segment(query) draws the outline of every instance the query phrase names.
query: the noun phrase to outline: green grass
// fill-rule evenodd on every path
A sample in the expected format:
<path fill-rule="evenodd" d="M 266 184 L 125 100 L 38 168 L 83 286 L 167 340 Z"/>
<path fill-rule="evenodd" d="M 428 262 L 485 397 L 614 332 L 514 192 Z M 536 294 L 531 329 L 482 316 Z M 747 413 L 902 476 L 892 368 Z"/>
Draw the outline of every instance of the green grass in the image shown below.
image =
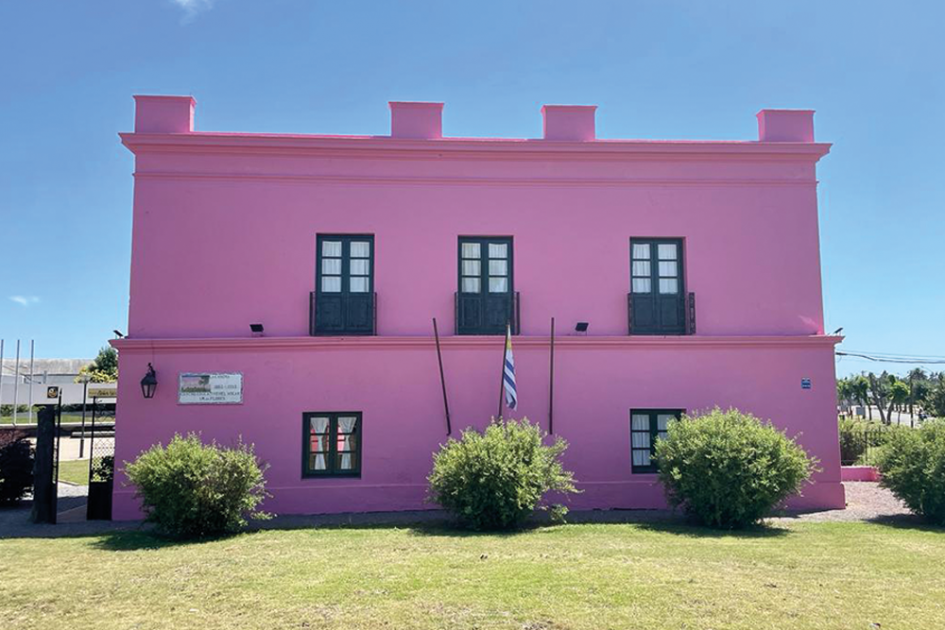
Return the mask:
<path fill-rule="evenodd" d="M 82 420 L 82 416 L 81 412 L 65 412 L 61 415 L 63 424 L 70 423 L 80 424 Z M 37 413 L 34 412 L 32 425 L 29 425 L 28 421 L 29 417 L 27 413 L 20 413 L 17 420 L 17 425 L 27 425 L 31 426 L 37 423 Z M 96 423 L 112 423 L 116 420 L 114 415 L 98 415 L 96 419 Z M 4 416 L 0 417 L 0 425 L 12 425 L 13 420 L 12 416 Z M 86 416 L 86 424 L 91 426 L 91 411 L 87 411 Z"/>
<path fill-rule="evenodd" d="M 679 525 L 588 524 L 540 528 L 513 535 L 477 535 L 426 527 L 331 528 L 257 532 L 209 542 L 177 544 L 142 533 L 118 533 L 99 537 L 0 540 L 0 573 L 3 577 L 0 617 L 6 630 L 53 628 L 137 629 L 328 628 L 363 629 L 392 628 L 624 629 L 872 629 L 942 629 L 945 624 L 945 530 L 856 523 L 796 523 L 787 528 L 728 535 Z"/>
<path fill-rule="evenodd" d="M 61 461 L 59 465 L 59 480 L 79 485 L 87 485 L 89 482 L 89 459 L 82 460 Z"/>

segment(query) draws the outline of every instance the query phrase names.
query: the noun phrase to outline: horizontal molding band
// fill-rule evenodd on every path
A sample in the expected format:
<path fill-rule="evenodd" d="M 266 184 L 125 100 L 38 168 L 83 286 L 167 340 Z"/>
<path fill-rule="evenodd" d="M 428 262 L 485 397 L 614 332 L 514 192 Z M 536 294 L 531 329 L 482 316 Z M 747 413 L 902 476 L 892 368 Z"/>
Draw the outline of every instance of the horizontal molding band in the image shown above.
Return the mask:
<path fill-rule="evenodd" d="M 815 179 L 715 179 L 711 178 L 689 179 L 643 179 L 597 178 L 458 177 L 454 176 L 432 177 L 411 177 L 304 175 L 249 173 L 208 173 L 140 171 L 134 173 L 135 179 L 219 181 L 273 181 L 287 183 L 316 183 L 349 185 L 353 184 L 398 185 L 414 185 L 421 186 L 451 184 L 456 185 L 498 185 L 557 186 L 630 186 L 753 187 L 790 186 L 815 187 L 819 182 Z"/>
<path fill-rule="evenodd" d="M 378 349 L 433 349 L 436 343 L 432 336 L 318 337 L 194 338 L 141 338 L 127 337 L 109 342 L 121 352 L 186 351 L 278 351 L 297 350 L 306 351 Z M 620 337 L 600 336 L 564 336 L 555 338 L 555 350 L 608 349 L 689 349 L 712 348 L 760 348 L 832 347 L 843 340 L 842 336 L 817 335 L 807 336 L 694 336 L 624 336 Z M 503 336 L 447 336 L 439 340 L 444 349 L 484 348 L 491 349 L 502 346 Z M 550 336 L 515 336 L 512 345 L 517 348 L 547 348 L 550 344 Z"/>
<path fill-rule="evenodd" d="M 822 143 L 737 141 L 599 140 L 588 142 L 568 142 L 533 139 L 494 139 L 448 138 L 432 140 L 401 139 L 384 136 L 330 136 L 279 134 L 191 132 L 171 134 L 120 133 L 121 142 L 133 152 L 168 152 L 293 155 L 328 155 L 339 158 L 347 154 L 358 157 L 397 158 L 420 156 L 501 159 L 553 160 L 558 159 L 653 159 L 660 155 L 672 156 L 676 159 L 691 156 L 701 159 L 725 159 L 730 156 L 787 160 L 796 159 L 815 161 L 829 152 L 831 144 Z"/>

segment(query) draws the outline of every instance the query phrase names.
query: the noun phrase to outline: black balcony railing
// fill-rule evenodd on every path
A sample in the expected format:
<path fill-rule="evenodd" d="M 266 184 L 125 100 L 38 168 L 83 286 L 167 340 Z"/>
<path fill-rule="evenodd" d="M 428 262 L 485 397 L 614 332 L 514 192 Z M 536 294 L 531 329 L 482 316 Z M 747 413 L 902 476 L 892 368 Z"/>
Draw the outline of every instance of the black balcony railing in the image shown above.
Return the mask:
<path fill-rule="evenodd" d="M 325 292 L 319 295 L 313 290 L 310 294 L 309 309 L 309 335 L 314 336 L 371 336 L 377 334 L 377 292 L 369 293 L 330 294 Z"/>
<path fill-rule="evenodd" d="M 520 292 L 496 294 L 488 293 L 469 293 L 455 292 L 454 297 L 454 318 L 456 335 L 505 335 L 506 325 L 511 326 L 512 335 L 520 335 Z"/>
<path fill-rule="evenodd" d="M 652 297 L 648 294 L 636 297 L 641 300 L 639 308 L 643 308 L 645 314 L 639 317 L 645 321 L 635 321 L 634 305 L 635 297 L 634 293 L 627 293 L 627 312 L 628 334 L 667 335 L 696 335 L 696 304 L 694 291 L 680 296 L 660 296 Z M 668 308 L 663 308 L 664 305 L 658 303 L 658 300 L 671 300 L 675 303 Z"/>

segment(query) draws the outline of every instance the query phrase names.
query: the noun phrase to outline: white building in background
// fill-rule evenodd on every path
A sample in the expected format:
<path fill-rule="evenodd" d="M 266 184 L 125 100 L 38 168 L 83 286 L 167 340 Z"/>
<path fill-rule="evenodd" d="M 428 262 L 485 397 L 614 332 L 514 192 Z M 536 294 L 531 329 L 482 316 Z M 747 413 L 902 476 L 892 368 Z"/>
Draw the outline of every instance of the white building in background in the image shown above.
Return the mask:
<path fill-rule="evenodd" d="M 33 359 L 32 376 L 30 370 L 30 359 L 21 357 L 19 363 L 19 371 L 16 367 L 16 360 L 12 358 L 4 358 L 0 367 L 2 374 L 2 384 L 12 384 L 18 381 L 21 385 L 29 383 L 59 385 L 73 383 L 82 368 L 92 363 L 92 359 Z M 4 404 L 12 401 L 3 400 Z"/>

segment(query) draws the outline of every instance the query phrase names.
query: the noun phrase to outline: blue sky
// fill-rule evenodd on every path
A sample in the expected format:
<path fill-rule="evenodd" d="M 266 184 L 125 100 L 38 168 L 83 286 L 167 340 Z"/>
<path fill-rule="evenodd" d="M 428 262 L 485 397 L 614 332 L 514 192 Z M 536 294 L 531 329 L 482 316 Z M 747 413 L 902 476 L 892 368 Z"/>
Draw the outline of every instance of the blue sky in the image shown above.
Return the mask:
<path fill-rule="evenodd" d="M 444 2 L 310 2 L 279 0 L 123 0 L 88 2 L 33 1 L 0 3 L 0 337 L 10 340 L 36 338 L 38 357 L 91 357 L 115 329 L 126 328 L 133 160 L 116 135 L 133 127 L 133 93 L 195 95 L 198 130 L 373 134 L 389 132 L 388 100 L 445 100 L 444 134 L 458 136 L 539 137 L 542 103 L 598 104 L 598 136 L 612 138 L 755 139 L 757 110 L 765 107 L 814 108 L 817 139 L 836 144 L 819 166 L 822 253 L 827 330 L 844 326 L 844 349 L 945 357 L 945 265 L 942 253 L 945 234 L 945 47 L 941 33 L 945 10 L 942 2 L 633 2 Z M 884 366 L 845 358 L 837 365 L 841 373 Z"/>

